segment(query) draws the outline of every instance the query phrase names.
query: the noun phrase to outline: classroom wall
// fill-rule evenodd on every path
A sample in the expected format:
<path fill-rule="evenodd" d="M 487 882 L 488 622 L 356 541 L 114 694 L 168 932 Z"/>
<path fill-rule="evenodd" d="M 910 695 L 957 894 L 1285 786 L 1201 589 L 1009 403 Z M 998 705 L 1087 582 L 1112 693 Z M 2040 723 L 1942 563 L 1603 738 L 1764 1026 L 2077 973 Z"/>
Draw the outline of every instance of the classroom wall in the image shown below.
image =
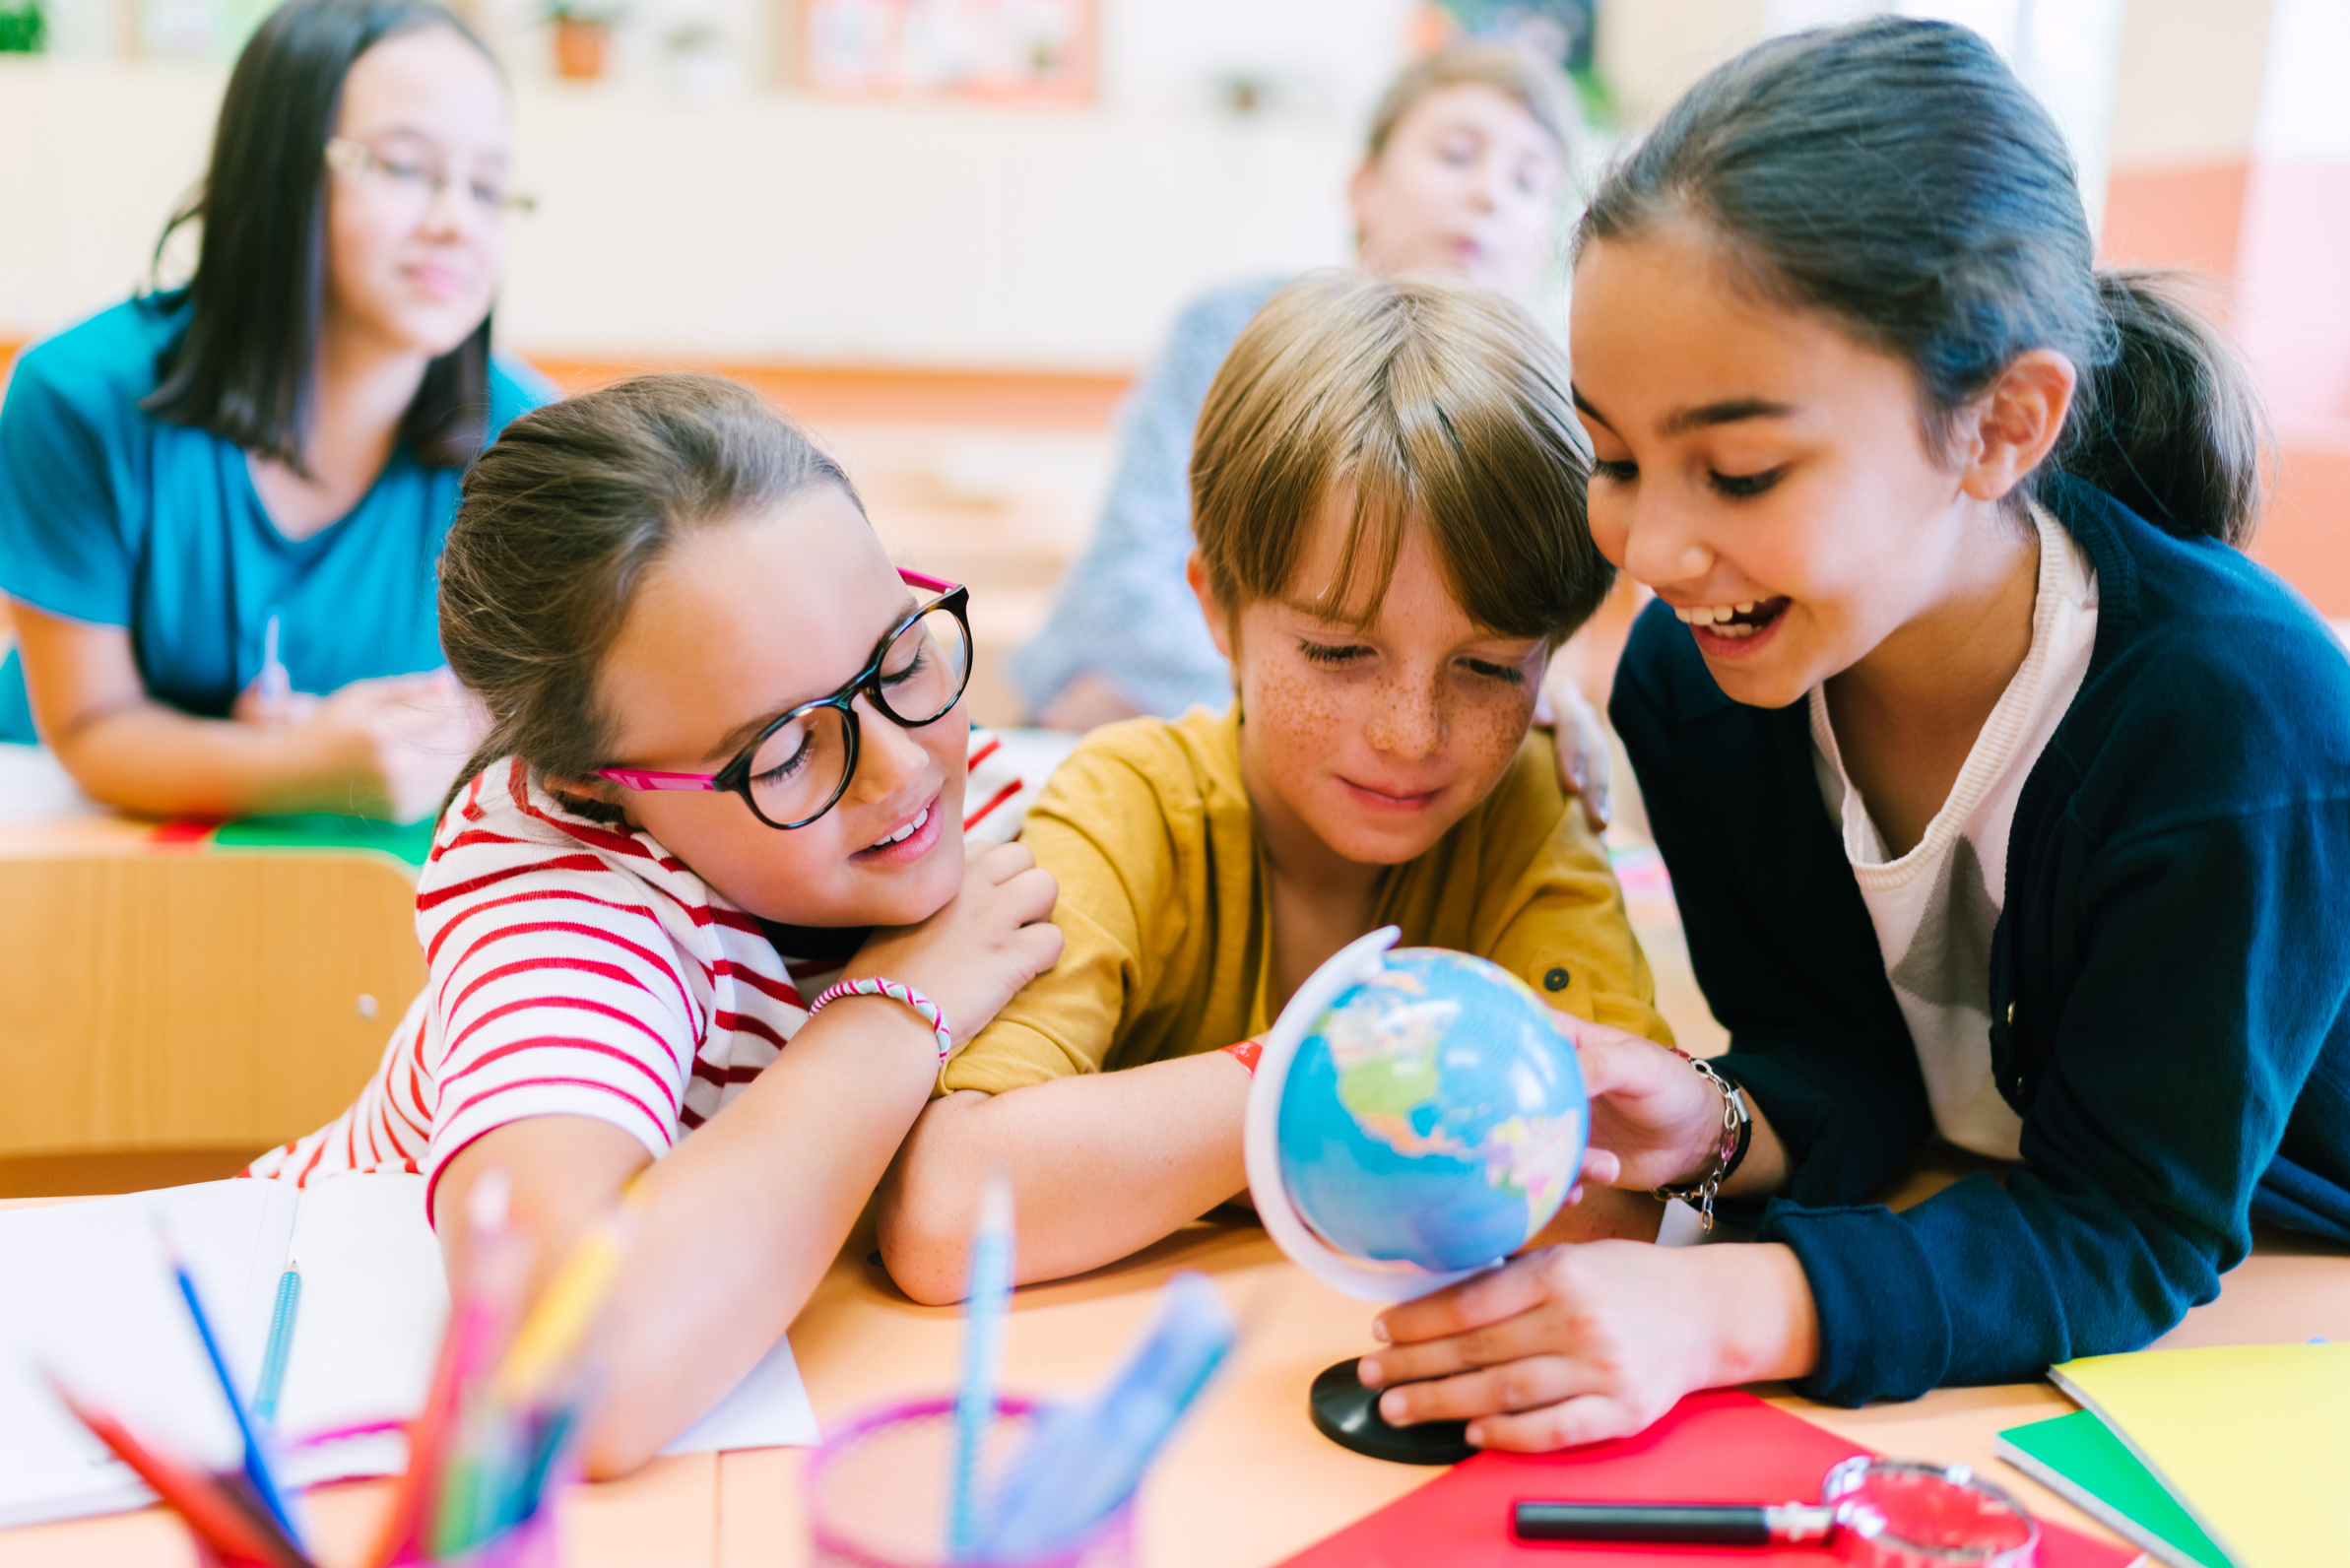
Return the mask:
<path fill-rule="evenodd" d="M 2122 86 L 2114 117 L 2111 202 L 2101 249 L 2110 263 L 2184 269 L 2208 278 L 2274 418 L 2280 447 L 2275 487 L 2253 554 L 2281 572 L 2332 618 L 2350 617 L 2350 313 L 2343 304 L 2342 264 L 2350 255 L 2350 99 L 2340 91 L 2339 68 L 2350 56 L 2350 11 L 2333 0 L 2246 0 L 2223 11 L 2192 0 L 2132 0 L 2122 57 Z"/>
<path fill-rule="evenodd" d="M 1629 128 L 1645 127 L 1707 70 L 1764 38 L 1809 28 L 1840 25 L 1884 13 L 1949 21 L 1974 29 L 1994 44 L 2057 118 L 2079 166 L 2083 196 L 2094 224 L 2102 208 L 2119 50 L 2125 9 L 2138 0 L 1616 0 L 1601 6 L 1597 38 L 1599 63 Z"/>
<path fill-rule="evenodd" d="M 1371 98 L 1403 56 L 1412 0 L 1102 0 L 1101 101 L 1077 109 L 854 105 L 755 87 L 691 91 L 640 62 L 613 82 L 579 87 L 547 79 L 536 0 L 482 0 L 516 60 L 518 172 L 545 204 L 520 229 L 498 319 L 504 340 L 526 353 L 572 363 L 700 360 L 1127 375 L 1147 359 L 1180 302 L 1216 280 L 1342 262 L 1350 242 L 1340 192 Z M 1961 19 L 1986 31 L 2057 108 L 2080 160 L 2092 214 L 2110 203 L 2103 247 L 2108 260 L 2191 268 L 2215 277 L 2278 421 L 2284 461 L 2259 552 L 2332 616 L 2350 616 L 2350 319 L 2334 280 L 2350 242 L 2350 100 L 2333 78 L 2350 51 L 2350 7 L 2322 0 L 1903 0 L 1898 10 Z M 147 275 L 155 232 L 200 169 L 226 67 L 99 57 L 0 60 L 0 343 L 39 336 L 119 297 Z M 1877 0 L 1612 0 L 1601 11 L 1598 52 L 1627 128 L 1635 131 L 1707 68 L 1768 33 L 1886 10 Z M 1264 107 L 1235 113 L 1229 89 L 1248 81 Z"/>
<path fill-rule="evenodd" d="M 1341 193 L 1372 99 L 1403 59 L 1410 0 L 1288 0 L 1269 13 L 1236 0 L 1104 0 L 1102 101 L 1080 108 L 858 105 L 770 90 L 685 97 L 657 72 L 585 86 L 547 80 L 533 52 L 516 75 L 517 181 L 541 195 L 541 212 L 520 226 L 498 321 L 508 343 L 556 358 L 641 357 L 1129 371 L 1146 359 L 1184 299 L 1216 281 L 1343 262 L 1351 243 Z M 143 276 L 161 221 L 199 173 L 226 70 L 220 63 L 0 57 L 0 340 L 35 337 L 121 296 Z M 1224 86 L 1237 77 L 1267 86 L 1256 112 L 1235 112 Z M 517 55 L 544 43 L 535 32 L 514 29 Z"/>

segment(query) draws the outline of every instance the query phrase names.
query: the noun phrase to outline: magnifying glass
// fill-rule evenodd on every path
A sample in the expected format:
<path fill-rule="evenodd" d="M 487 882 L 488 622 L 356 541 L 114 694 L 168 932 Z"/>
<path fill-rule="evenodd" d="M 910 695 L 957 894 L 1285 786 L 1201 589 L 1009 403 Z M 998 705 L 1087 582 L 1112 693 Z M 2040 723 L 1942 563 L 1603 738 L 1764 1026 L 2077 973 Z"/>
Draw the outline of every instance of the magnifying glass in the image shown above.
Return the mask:
<path fill-rule="evenodd" d="M 1523 1540 L 1648 1542 L 1728 1545 L 1822 1545 L 1856 1568 L 2032 1568 L 2041 1536 L 2039 1524 L 2004 1490 L 1976 1476 L 1968 1466 L 1936 1466 L 1861 1455 L 1841 1462 L 1826 1474 L 1820 1503 L 1745 1504 L 1613 1503 L 1523 1500 L 1514 1505 L 1514 1533 Z"/>

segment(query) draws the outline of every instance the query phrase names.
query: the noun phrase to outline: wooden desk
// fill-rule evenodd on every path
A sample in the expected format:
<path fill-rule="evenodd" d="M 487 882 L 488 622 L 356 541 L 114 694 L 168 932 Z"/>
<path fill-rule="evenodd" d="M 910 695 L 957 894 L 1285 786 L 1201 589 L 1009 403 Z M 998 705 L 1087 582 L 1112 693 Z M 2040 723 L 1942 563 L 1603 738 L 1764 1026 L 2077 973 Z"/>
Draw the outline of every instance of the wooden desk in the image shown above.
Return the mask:
<path fill-rule="evenodd" d="M 1442 1473 L 1364 1459 L 1331 1445 L 1310 1427 L 1304 1394 L 1315 1372 L 1369 1345 L 1370 1306 L 1331 1292 L 1282 1260 L 1261 1231 L 1201 1224 L 1109 1272 L 1017 1292 L 1007 1332 L 1008 1384 L 1017 1392 L 1075 1391 L 1097 1381 L 1149 1314 L 1154 1289 L 1179 1267 L 1210 1274 L 1243 1320 L 1246 1335 L 1229 1368 L 1171 1449 L 1142 1496 L 1143 1562 L 1151 1568 L 1245 1568 L 1276 1562 Z M 628 1481 L 581 1489 L 567 1505 L 565 1561 L 573 1568 L 711 1565 L 715 1568 L 791 1568 L 807 1560 L 800 1451 L 776 1450 L 661 1460 Z M 961 1336 L 956 1312 L 907 1303 L 866 1260 L 863 1236 L 845 1250 L 790 1333 L 819 1417 L 829 1424 L 873 1405 L 952 1388 Z M 1819 1406 L 1769 1387 L 1758 1391 L 1854 1442 L 1895 1455 L 1971 1463 L 1987 1470 L 2044 1517 L 2112 1539 L 2071 1506 L 1991 1458 L 1997 1430 L 2071 1407 L 2050 1385 L 1940 1391 L 1914 1403 L 1849 1410 Z M 2296 1239 L 2265 1235 L 2252 1259 L 2228 1277 L 2222 1299 L 2191 1314 L 2164 1345 L 2281 1341 L 2350 1335 L 2350 1253 Z M 156 1511 L 0 1534 L 0 1559 L 15 1568 L 182 1568 L 195 1558 L 175 1521 Z M 313 1494 L 322 1536 L 349 1561 L 384 1502 L 385 1483 L 360 1483 Z"/>

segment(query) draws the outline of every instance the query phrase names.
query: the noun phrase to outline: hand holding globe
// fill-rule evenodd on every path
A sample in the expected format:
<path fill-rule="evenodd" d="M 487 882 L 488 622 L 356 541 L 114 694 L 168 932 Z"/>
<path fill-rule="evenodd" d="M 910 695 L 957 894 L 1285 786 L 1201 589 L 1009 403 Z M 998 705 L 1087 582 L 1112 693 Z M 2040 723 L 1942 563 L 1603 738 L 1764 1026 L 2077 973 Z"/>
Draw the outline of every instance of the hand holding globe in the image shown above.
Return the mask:
<path fill-rule="evenodd" d="M 1479 957 L 1437 949 L 1390 950 L 1399 934 L 1389 927 L 1343 948 L 1301 986 L 1267 1038 L 1247 1112 L 1245 1153 L 1252 1197 L 1270 1234 L 1294 1261 L 1334 1287 L 1370 1300 L 1407 1301 L 1494 1266 L 1534 1238 L 1566 1200 L 1582 1168 L 1591 1114 L 1577 1056 L 1539 998 L 1509 972 Z M 1457 1426 L 1387 1428 L 1348 1361 L 1324 1373 L 1315 1386 L 1316 1424 L 1342 1444 L 1389 1458 L 1448 1464 L 1468 1453 Z"/>

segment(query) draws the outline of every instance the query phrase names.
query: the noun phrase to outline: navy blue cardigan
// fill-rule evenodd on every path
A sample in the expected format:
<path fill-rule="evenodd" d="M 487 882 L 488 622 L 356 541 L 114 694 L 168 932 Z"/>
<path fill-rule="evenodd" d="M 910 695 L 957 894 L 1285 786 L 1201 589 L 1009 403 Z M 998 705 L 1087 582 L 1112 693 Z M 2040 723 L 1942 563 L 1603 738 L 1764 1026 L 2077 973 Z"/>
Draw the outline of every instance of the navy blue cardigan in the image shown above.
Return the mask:
<path fill-rule="evenodd" d="M 1865 1201 L 1933 1129 L 1922 1073 L 1866 910 L 1815 780 L 1807 704 L 1755 709 L 1725 697 L 1667 607 L 1653 604 L 1637 622 L 1610 700 L 1679 902 L 1697 976 L 1732 1046 L 1719 1063 L 1768 1115 L 1793 1163 L 1790 1186 L 1763 1210 L 1758 1237 L 1791 1245 L 1811 1282 L 1821 1329 L 1819 1363 L 1802 1392 L 1835 1403 L 1913 1397 L 1940 1384 L 2017 1381 L 2072 1356 L 2139 1348 L 2219 1290 L 2219 1276 L 2246 1256 L 2254 1217 L 2350 1241 L 2350 660 L 2301 599 L 2233 549 L 2168 537 L 2090 487 L 2058 479 L 2046 501 L 2095 563 L 2101 605 L 2085 683 L 2026 781 L 2013 824 L 1989 993 L 1995 1086 L 2023 1118 L 2022 1161 L 2002 1182 L 1978 1174 L 1899 1215 Z"/>

